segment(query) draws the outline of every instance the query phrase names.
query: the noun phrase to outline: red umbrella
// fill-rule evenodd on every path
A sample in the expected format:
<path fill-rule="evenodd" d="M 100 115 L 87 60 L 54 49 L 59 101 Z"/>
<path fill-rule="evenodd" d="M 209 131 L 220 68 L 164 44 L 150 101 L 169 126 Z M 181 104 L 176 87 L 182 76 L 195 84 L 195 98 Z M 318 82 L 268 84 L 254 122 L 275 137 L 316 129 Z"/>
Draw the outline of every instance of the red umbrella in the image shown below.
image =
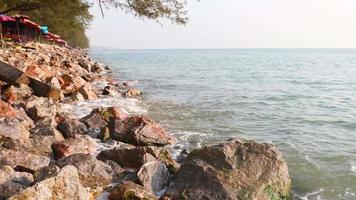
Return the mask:
<path fill-rule="evenodd" d="M 17 21 L 15 19 L 9 16 L 4 15 L 0 15 L 0 22 Z"/>

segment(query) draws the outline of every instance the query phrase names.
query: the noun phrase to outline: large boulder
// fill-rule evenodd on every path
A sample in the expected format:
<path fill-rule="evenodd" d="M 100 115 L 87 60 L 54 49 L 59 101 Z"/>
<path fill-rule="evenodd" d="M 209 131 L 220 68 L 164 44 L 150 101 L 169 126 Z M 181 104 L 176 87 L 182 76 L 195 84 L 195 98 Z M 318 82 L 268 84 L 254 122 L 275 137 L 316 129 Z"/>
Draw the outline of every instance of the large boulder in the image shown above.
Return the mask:
<path fill-rule="evenodd" d="M 73 138 L 70 138 L 64 141 L 57 142 L 52 144 L 52 148 L 54 159 L 57 160 L 63 157 L 66 157 L 73 154 L 83 153 L 84 154 L 94 154 L 96 151 L 96 141 L 89 136 L 85 135 L 77 135 Z"/>
<path fill-rule="evenodd" d="M 142 149 L 136 148 L 114 148 L 116 149 L 112 149 L 103 151 L 98 154 L 97 159 L 104 161 L 110 160 L 114 161 L 120 165 L 120 167 L 121 167 L 128 171 L 132 171 L 137 172 L 141 167 L 144 164 L 152 161 L 156 161 L 155 157 L 149 153 Z"/>
<path fill-rule="evenodd" d="M 174 138 L 164 131 L 164 130 L 161 126 L 145 116 L 132 116 L 123 121 L 116 119 L 110 121 L 109 126 L 112 138 L 116 140 L 135 145 L 144 146 L 156 145 L 157 146 L 162 146 L 174 143 Z"/>
<path fill-rule="evenodd" d="M 50 117 L 56 116 L 60 111 L 60 106 L 55 103 L 52 98 L 40 97 L 32 96 L 23 103 L 23 107 L 27 113 L 31 118 L 32 119 L 37 122 L 38 121 L 45 118 Z"/>
<path fill-rule="evenodd" d="M 34 183 L 35 181 L 36 183 L 52 177 L 57 176 L 57 175 L 60 171 L 60 168 L 57 166 L 53 164 L 51 164 L 47 166 L 33 172 Z"/>
<path fill-rule="evenodd" d="M 128 114 L 123 110 L 119 108 L 113 107 L 107 107 L 103 108 L 97 108 L 95 109 L 89 114 L 80 119 L 80 121 L 84 123 L 88 128 L 90 130 L 86 133 L 92 137 L 101 139 L 104 142 L 108 141 L 111 137 L 109 128 L 107 127 L 108 123 L 111 119 L 114 120 L 125 120 L 128 116 Z"/>
<path fill-rule="evenodd" d="M 156 196 L 148 191 L 145 190 L 145 188 L 139 185 L 129 181 L 126 181 L 121 184 L 117 185 L 112 191 L 108 197 L 109 200 L 158 200 Z"/>
<path fill-rule="evenodd" d="M 83 186 L 88 187 L 95 188 L 99 186 L 106 186 L 110 184 L 112 179 L 111 175 L 112 171 L 111 167 L 107 165 L 103 162 L 99 160 L 97 160 L 94 156 L 87 154 L 74 154 L 56 161 L 56 165 L 62 168 L 68 165 L 72 165 L 76 167 L 78 171 L 81 182 Z"/>
<path fill-rule="evenodd" d="M 143 165 L 149 162 L 158 160 L 162 162 L 171 172 L 176 172 L 180 164 L 176 163 L 168 149 L 163 147 L 147 146 L 143 146 L 133 147 L 127 146 L 129 147 L 121 147 L 102 151 L 98 154 L 97 159 L 104 161 L 111 160 L 117 163 L 122 167 L 127 170 L 132 171 L 138 171 L 141 167 Z"/>
<path fill-rule="evenodd" d="M 290 196 L 291 182 L 288 172 L 288 167 L 280 152 L 273 146 L 269 144 L 260 144 L 250 141 L 245 142 L 238 140 L 232 140 L 225 143 L 205 147 L 191 152 L 184 163 L 175 176 L 172 185 L 171 183 L 166 194 L 174 199 L 193 199 L 197 200 L 214 199 L 218 200 L 222 199 L 235 200 L 247 199 L 256 200 L 279 199 L 286 199 Z"/>
<path fill-rule="evenodd" d="M 32 174 L 25 172 L 18 172 L 14 171 L 11 167 L 7 166 L 5 166 L 0 169 L 0 199 L 6 199 L 14 195 L 27 187 L 31 186 L 31 185 L 34 180 Z"/>
<path fill-rule="evenodd" d="M 58 175 L 44 180 L 35 184 L 35 185 L 24 190 L 19 194 L 10 198 L 10 200 L 32 200 L 63 199 L 67 199 L 86 200 L 90 199 L 90 194 L 83 186 L 80 182 L 79 176 L 77 170 L 74 166 L 69 165 L 63 168 L 62 168 Z"/>
<path fill-rule="evenodd" d="M 3 166 L 7 165 L 13 167 L 19 166 L 25 168 L 29 169 L 30 171 L 34 171 L 39 169 L 48 165 L 50 161 L 50 158 L 45 156 L 36 155 L 23 150 L 19 151 L 16 151 L 8 149 L 0 148 L 0 166 Z"/>
<path fill-rule="evenodd" d="M 89 114 L 79 120 L 86 124 L 89 128 L 102 128 L 106 126 L 110 120 L 111 118 L 122 121 L 128 118 L 128 114 L 123 110 L 121 108 L 113 107 L 105 107 L 101 108 L 97 108 L 95 109 Z"/>
<path fill-rule="evenodd" d="M 87 83 L 86 81 L 79 76 L 75 76 L 68 74 L 64 74 L 63 76 L 62 74 L 60 81 L 61 79 L 61 88 L 67 92 L 69 93 L 77 90 L 82 86 Z"/>
<path fill-rule="evenodd" d="M 88 130 L 85 124 L 76 119 L 64 119 L 64 120 L 60 122 L 57 126 L 57 128 L 62 134 L 65 138 L 69 138 L 73 137 L 78 134 L 85 134 Z"/>
<path fill-rule="evenodd" d="M 154 161 L 144 164 L 138 172 L 137 175 L 139 179 L 141 184 L 145 187 L 145 189 L 157 195 L 160 195 L 168 185 L 170 180 L 170 173 L 166 166 L 161 162 L 159 161 Z"/>

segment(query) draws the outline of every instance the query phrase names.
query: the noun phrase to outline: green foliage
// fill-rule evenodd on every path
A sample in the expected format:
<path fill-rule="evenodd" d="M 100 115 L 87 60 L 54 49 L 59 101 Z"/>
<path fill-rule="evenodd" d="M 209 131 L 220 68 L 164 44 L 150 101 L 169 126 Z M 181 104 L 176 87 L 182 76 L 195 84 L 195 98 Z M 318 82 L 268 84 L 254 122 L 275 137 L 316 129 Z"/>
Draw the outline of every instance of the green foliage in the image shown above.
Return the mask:
<path fill-rule="evenodd" d="M 138 17 L 144 17 L 158 21 L 162 18 L 166 18 L 177 24 L 186 24 L 188 19 L 186 16 L 187 13 L 184 8 L 186 4 L 186 0 L 98 0 L 101 9 L 103 4 L 107 8 L 116 7 L 114 8 L 119 8 L 123 10 L 127 13 L 130 13 Z M 103 9 L 102 12 L 104 14 Z"/>
<path fill-rule="evenodd" d="M 88 27 L 93 17 L 89 12 L 89 8 L 97 1 L 104 16 L 104 12 L 103 8 L 119 8 L 125 12 L 141 18 L 144 17 L 158 21 L 164 18 L 171 20 L 174 24 L 185 24 L 188 20 L 184 7 L 186 3 L 185 0 L 1 0 L 0 9 L 0 14 L 18 14 L 30 16 L 32 20 L 41 25 L 46 25 L 49 27 L 49 31 L 62 36 L 71 46 L 88 47 L 89 41 L 85 35 L 85 31 Z"/>
<path fill-rule="evenodd" d="M 46 25 L 49 27 L 49 31 L 62 36 L 70 45 L 75 46 L 84 47 L 88 47 L 89 43 L 88 39 L 85 35 L 85 31 L 89 24 L 93 16 L 89 12 L 90 4 L 81 0 L 3 0 L 3 4 L 0 5 L 0 10 L 4 11 L 8 14 L 19 14 L 26 15 L 30 16 L 33 21 L 42 25 Z"/>

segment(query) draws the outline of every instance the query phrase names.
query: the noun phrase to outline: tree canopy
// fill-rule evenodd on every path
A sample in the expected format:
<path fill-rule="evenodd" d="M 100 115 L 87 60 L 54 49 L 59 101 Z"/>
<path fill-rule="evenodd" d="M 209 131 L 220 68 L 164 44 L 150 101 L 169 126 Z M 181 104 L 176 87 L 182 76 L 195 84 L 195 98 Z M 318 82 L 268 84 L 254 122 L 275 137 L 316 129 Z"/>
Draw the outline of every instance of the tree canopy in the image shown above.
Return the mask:
<path fill-rule="evenodd" d="M 50 31 L 62 36 L 70 45 L 84 47 L 88 47 L 89 41 L 85 35 L 85 31 L 88 27 L 93 17 L 89 12 L 89 8 L 96 3 L 98 4 L 103 15 L 105 15 L 105 9 L 118 8 L 125 12 L 141 18 L 146 18 L 159 21 L 162 19 L 168 19 L 177 24 L 185 24 L 188 19 L 186 15 L 185 7 L 186 3 L 185 0 L 0 0 L 0 14 L 20 14 L 30 16 L 32 20 L 40 24 L 49 26 Z"/>

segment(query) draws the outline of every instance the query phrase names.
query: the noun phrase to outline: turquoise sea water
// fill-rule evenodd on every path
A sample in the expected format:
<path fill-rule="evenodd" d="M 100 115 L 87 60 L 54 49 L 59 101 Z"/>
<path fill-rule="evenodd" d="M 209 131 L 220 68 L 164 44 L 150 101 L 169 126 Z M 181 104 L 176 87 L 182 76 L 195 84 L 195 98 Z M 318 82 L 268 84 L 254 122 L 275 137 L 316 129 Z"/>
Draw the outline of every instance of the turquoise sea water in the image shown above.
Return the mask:
<path fill-rule="evenodd" d="M 251 139 L 261 142 L 273 143 L 282 151 L 287 161 L 293 184 L 293 199 L 302 200 L 325 199 L 329 200 L 344 199 L 356 199 L 356 50 L 350 49 L 265 49 L 205 50 L 118 50 L 93 48 L 89 51 L 93 58 L 110 65 L 120 80 L 128 81 L 145 92 L 141 105 L 147 110 L 150 116 L 161 123 L 165 128 L 178 137 L 181 141 L 176 148 L 191 148 L 222 141 L 232 137 Z"/>

